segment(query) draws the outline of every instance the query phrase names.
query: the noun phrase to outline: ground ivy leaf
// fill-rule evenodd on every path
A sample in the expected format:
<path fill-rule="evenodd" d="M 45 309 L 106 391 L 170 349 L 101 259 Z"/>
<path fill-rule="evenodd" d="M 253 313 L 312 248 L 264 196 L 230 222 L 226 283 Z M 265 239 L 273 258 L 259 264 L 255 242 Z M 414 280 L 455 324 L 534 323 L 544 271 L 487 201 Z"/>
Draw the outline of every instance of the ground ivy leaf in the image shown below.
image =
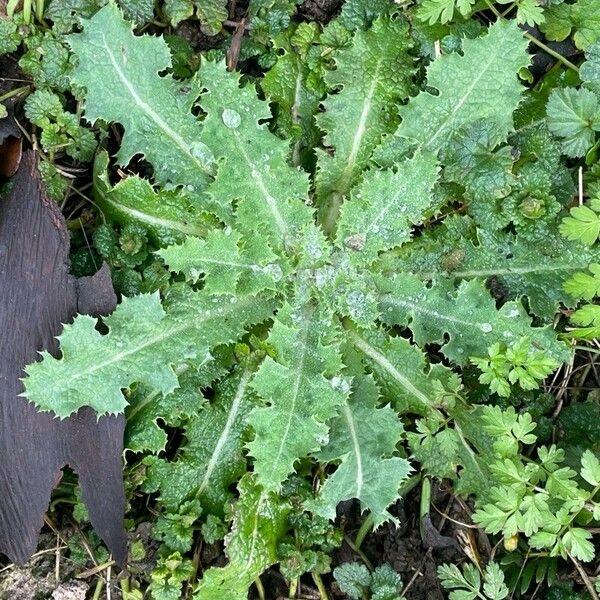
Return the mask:
<path fill-rule="evenodd" d="M 307 174 L 287 164 L 289 145 L 271 132 L 265 122 L 272 117 L 268 102 L 259 99 L 253 86 L 240 87 L 240 74 L 228 72 L 224 64 L 205 61 L 199 74 L 207 90 L 201 97 L 202 108 L 207 114 L 203 122 L 202 139 L 218 159 L 217 175 L 208 190 L 209 195 L 226 209 L 234 202 L 238 202 L 235 217 L 235 226 L 240 232 L 255 236 L 258 231 L 266 237 L 274 249 L 289 248 L 296 244 L 300 231 L 312 221 L 312 210 L 305 203 L 308 198 L 309 183 Z"/>
<path fill-rule="evenodd" d="M 336 69 L 326 74 L 325 81 L 333 91 L 323 103 L 325 111 L 317 116 L 317 124 L 326 133 L 324 143 L 333 150 L 332 154 L 319 149 L 317 154 L 316 194 L 318 202 L 326 220 L 325 229 L 332 229 L 343 197 L 357 180 L 367 164 L 373 150 L 379 144 L 382 134 L 393 131 L 398 121 L 396 103 L 408 96 L 413 70 L 410 66 L 412 61 L 408 53 L 411 46 L 407 20 L 379 17 L 368 31 L 356 30 L 351 46 L 338 51 L 335 57 Z"/>
<path fill-rule="evenodd" d="M 25 396 L 43 411 L 52 411 L 61 418 L 67 417 L 83 406 L 91 406 L 98 414 L 121 413 L 127 404 L 121 390 L 136 382 L 158 389 L 164 394 L 172 392 L 179 383 L 172 366 L 186 359 L 205 356 L 215 346 L 236 341 L 246 327 L 267 318 L 273 310 L 273 302 L 267 299 L 254 297 L 235 298 L 230 302 L 203 292 L 171 288 L 171 304 L 166 312 L 162 306 L 157 293 L 125 298 L 112 315 L 103 319 L 110 332 L 104 336 L 96 330 L 97 320 L 80 314 L 72 324 L 66 325 L 60 338 L 62 357 L 58 360 L 46 352 L 42 353 L 43 360 L 26 367 Z"/>
<path fill-rule="evenodd" d="M 197 498 L 205 514 L 212 514 L 223 518 L 225 505 L 233 497 L 230 488 L 246 471 L 246 460 L 243 453 L 243 432 L 248 414 L 257 401 L 249 386 L 252 375 L 252 371 L 244 370 L 233 375 L 217 385 L 215 399 L 203 404 L 196 386 L 195 412 L 184 426 L 185 441 L 179 449 L 177 459 L 172 461 L 151 457 L 144 460 L 148 470 L 148 478 L 144 486 L 147 492 L 158 491 L 161 504 L 169 511 L 176 512 L 183 499 Z"/>
<path fill-rule="evenodd" d="M 351 197 L 342 207 L 337 229 L 337 245 L 348 249 L 351 263 L 366 266 L 375 260 L 379 252 L 398 246 L 410 239 L 412 226 L 421 222 L 426 211 L 431 208 L 434 201 L 432 190 L 438 174 L 437 160 L 432 153 L 417 155 L 400 163 L 394 168 L 381 171 L 374 169 L 367 172 L 363 181 L 355 190 Z"/>
<path fill-rule="evenodd" d="M 546 350 L 550 356 L 559 361 L 569 360 L 570 354 L 568 347 L 560 341 L 550 327 L 532 327 L 531 320 L 520 303 L 507 301 L 498 311 L 488 291 L 481 281 L 475 280 L 461 283 L 456 292 L 450 282 L 440 282 L 429 288 L 414 275 L 400 274 L 391 280 L 380 281 L 380 308 L 383 322 L 390 326 L 397 325 L 410 327 L 417 343 L 421 345 L 432 342 L 442 344 L 442 352 L 450 360 L 460 365 L 465 364 L 470 356 L 484 356 L 491 344 L 498 342 L 510 345 L 523 336 L 530 337 L 535 347 Z M 450 339 L 444 343 L 446 333 Z"/>
<path fill-rule="evenodd" d="M 321 463 L 342 460 L 336 471 L 325 481 L 315 501 L 308 504 L 308 508 L 327 518 L 335 519 L 337 505 L 341 502 L 355 498 L 359 500 L 363 510 L 368 510 L 373 517 L 376 526 L 395 518 L 386 510 L 398 497 L 398 489 L 411 470 L 408 460 L 393 456 L 403 433 L 402 424 L 392 407 L 377 408 L 378 389 L 371 377 L 365 377 L 356 383 L 351 397 L 342 405 L 339 416 L 332 421 L 330 427 L 329 442 L 316 456 Z"/>
<path fill-rule="evenodd" d="M 86 88 L 85 117 L 93 123 L 99 119 L 122 124 L 125 131 L 117 157 L 121 165 L 126 165 L 134 155 L 142 153 L 153 166 L 157 183 L 186 185 L 195 190 L 203 189 L 214 169 L 212 152 L 200 140 L 201 125 L 191 111 L 200 90 L 193 83 L 184 85 L 169 76 L 160 77 L 158 73 L 171 66 L 170 50 L 163 38 L 148 35 L 134 36 L 131 24 L 123 19 L 120 9 L 110 2 L 90 19 L 82 21 L 83 32 L 66 38 L 79 62 L 70 78 L 73 83 Z"/>
<path fill-rule="evenodd" d="M 342 365 L 338 350 L 338 343 L 330 321 L 316 308 L 310 305 L 295 309 L 286 304 L 279 312 L 268 339 L 276 354 L 276 358 L 266 357 L 252 383 L 253 388 L 269 405 L 253 410 L 248 420 L 255 432 L 255 439 L 248 444 L 258 482 L 268 491 L 277 491 L 293 469 L 295 461 L 317 451 L 328 441 L 327 421 L 336 414 L 350 390 L 349 383 L 342 377 L 328 378 L 339 373 Z"/>
<path fill-rule="evenodd" d="M 228 17 L 227 0 L 196 0 L 194 3 L 196 7 L 197 13 L 202 25 L 201 28 L 209 36 L 217 35 L 221 30 L 222 24 Z"/>
<path fill-rule="evenodd" d="M 235 506 L 232 529 L 225 539 L 226 546 L 225 551 L 230 562 L 223 568 L 212 568 L 206 571 L 194 595 L 194 600 L 247 600 L 249 587 L 260 574 L 278 560 L 276 548 L 279 540 L 285 532 L 286 519 L 289 508 L 285 502 L 274 494 L 265 492 L 258 484 L 251 474 L 246 474 L 237 486 L 241 496 Z"/>
<path fill-rule="evenodd" d="M 516 76 L 519 71 L 530 63 L 527 49 L 528 43 L 515 23 L 510 21 L 500 21 L 490 27 L 486 35 L 473 40 L 465 38 L 463 42 L 463 54 L 453 53 L 441 56 L 431 63 L 427 70 L 427 85 L 439 91 L 438 96 L 424 90 L 399 109 L 402 121 L 395 135 L 418 144 L 429 151 L 436 151 L 448 143 L 459 129 L 482 118 L 494 128 L 498 141 L 503 140 L 513 127 L 513 112 L 519 103 L 523 87 Z"/>

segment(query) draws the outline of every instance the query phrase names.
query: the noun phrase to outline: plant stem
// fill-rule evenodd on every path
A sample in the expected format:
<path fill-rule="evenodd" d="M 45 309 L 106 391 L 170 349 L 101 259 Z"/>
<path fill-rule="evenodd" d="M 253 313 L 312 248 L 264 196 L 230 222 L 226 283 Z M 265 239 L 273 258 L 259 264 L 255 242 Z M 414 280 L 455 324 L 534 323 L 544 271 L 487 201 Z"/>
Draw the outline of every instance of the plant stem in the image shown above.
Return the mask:
<path fill-rule="evenodd" d="M 261 580 L 260 577 L 257 577 L 254 582 L 258 592 L 259 600 L 265 600 L 265 591 Z"/>
<path fill-rule="evenodd" d="M 296 598 L 298 587 L 298 578 L 294 578 L 290 581 L 289 588 L 288 597 L 292 600 Z"/>
<path fill-rule="evenodd" d="M 11 90 L 2 95 L 0 95 L 0 102 L 2 102 L 8 99 L 21 94 L 26 91 L 30 91 L 30 87 L 29 85 L 25 85 Z"/>
<path fill-rule="evenodd" d="M 420 503 L 419 526 L 421 539 L 424 540 L 423 521 L 424 517 L 430 512 L 431 496 L 431 482 L 429 477 L 424 477 L 422 481 Z"/>
<path fill-rule="evenodd" d="M 577 73 L 579 73 L 579 68 L 574 64 L 566 58 L 527 32 L 524 32 L 524 36 L 530 41 L 546 52 L 548 54 L 564 64 L 567 67 L 573 70 Z"/>
<path fill-rule="evenodd" d="M 314 581 L 318 589 L 321 599 L 322 600 L 329 600 L 329 598 L 321 577 L 319 573 L 313 572 L 311 574 Z"/>
<path fill-rule="evenodd" d="M 374 518 L 373 513 L 369 513 L 363 522 L 356 536 L 354 543 L 355 547 L 358 549 L 360 548 L 365 538 L 374 526 Z"/>
<path fill-rule="evenodd" d="M 92 600 L 99 600 L 103 587 L 103 582 L 104 584 L 103 577 L 99 576 L 96 584 L 92 598 Z"/>
<path fill-rule="evenodd" d="M 579 73 L 579 68 L 562 55 L 552 49 L 529 33 L 527 32 L 523 32 L 524 35 L 528 40 L 536 45 L 547 53 L 555 58 L 569 68 L 573 70 L 577 73 Z M 499 20 L 503 19 L 503 14 L 501 14 L 489 0 L 484 0 L 491 11 Z"/>

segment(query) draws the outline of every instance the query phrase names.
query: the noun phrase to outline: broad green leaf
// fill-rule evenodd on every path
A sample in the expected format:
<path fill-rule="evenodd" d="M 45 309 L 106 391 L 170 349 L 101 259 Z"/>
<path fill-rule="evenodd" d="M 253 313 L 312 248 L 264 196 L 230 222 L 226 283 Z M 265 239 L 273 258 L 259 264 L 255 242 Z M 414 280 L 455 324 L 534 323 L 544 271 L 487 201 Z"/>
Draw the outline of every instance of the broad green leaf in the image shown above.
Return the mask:
<path fill-rule="evenodd" d="M 189 186 L 196 192 L 205 186 L 214 170 L 214 158 L 210 150 L 200 140 L 201 125 L 191 111 L 200 91 L 196 83 L 182 84 L 168 75 L 162 77 L 157 74 L 171 66 L 170 50 L 163 38 L 148 35 L 134 36 L 131 24 L 124 20 L 118 7 L 111 2 L 95 14 L 90 20 L 82 21 L 83 32 L 69 36 L 68 40 L 78 61 L 78 65 L 71 76 L 72 83 L 86 88 L 85 117 L 94 124 L 99 119 L 122 124 L 125 131 L 117 156 L 119 163 L 125 166 L 135 154 L 141 154 L 154 166 L 154 177 L 158 183 Z"/>
<path fill-rule="evenodd" d="M 337 505 L 341 502 L 355 498 L 359 500 L 362 510 L 368 510 L 372 516 L 376 527 L 394 517 L 386 510 L 398 497 L 399 487 L 411 470 L 408 461 L 394 455 L 403 433 L 402 423 L 391 407 L 377 408 L 378 390 L 373 380 L 365 377 L 361 380 L 355 380 L 353 393 L 340 409 L 340 415 L 330 423 L 329 442 L 316 456 L 320 462 L 342 461 L 337 469 L 324 483 L 315 501 L 308 504 L 310 509 L 330 519 L 335 519 Z"/>
<path fill-rule="evenodd" d="M 286 503 L 274 494 L 263 491 L 250 474 L 246 474 L 238 485 L 240 496 L 235 506 L 232 528 L 225 541 L 225 552 L 229 560 L 227 566 L 219 568 L 213 567 L 205 572 L 193 597 L 196 600 L 247 600 L 249 587 L 259 575 L 278 560 L 277 551 L 277 544 L 285 532 L 286 519 L 289 508 Z"/>
<path fill-rule="evenodd" d="M 267 491 L 277 491 L 294 468 L 295 461 L 319 450 L 328 440 L 328 427 L 325 423 L 335 415 L 349 393 L 350 385 L 346 379 L 337 375 L 332 380 L 331 376 L 341 371 L 341 362 L 338 350 L 337 332 L 325 320 L 317 308 L 309 304 L 302 308 L 296 308 L 286 305 L 279 311 L 268 340 L 275 352 L 275 359 L 267 357 L 254 378 L 251 386 L 268 405 L 254 409 L 248 420 L 255 432 L 255 439 L 247 445 L 250 453 L 254 460 L 254 470 L 258 481 Z"/>
<path fill-rule="evenodd" d="M 456 53 L 441 56 L 431 63 L 427 70 L 427 86 L 438 90 L 438 95 L 423 91 L 400 108 L 401 123 L 395 135 L 404 138 L 430 151 L 437 151 L 449 142 L 457 131 L 466 125 L 482 119 L 486 120 L 495 132 L 497 141 L 501 141 L 513 128 L 512 114 L 519 103 L 523 88 L 516 77 L 519 70 L 529 65 L 529 57 L 526 51 L 528 43 L 514 22 L 500 21 L 490 27 L 484 37 L 472 40 L 467 38 L 463 40 L 463 55 Z"/>
<path fill-rule="evenodd" d="M 493 299 L 480 281 L 463 282 L 456 291 L 446 282 L 439 282 L 428 289 L 417 277 L 406 274 L 399 274 L 390 280 L 380 280 L 379 287 L 381 295 L 380 306 L 383 321 L 390 326 L 398 325 L 410 327 L 416 342 L 421 345 L 434 342 L 442 345 L 442 352 L 450 360 L 460 365 L 465 364 L 469 356 L 483 356 L 492 344 L 498 342 L 510 345 L 522 337 L 529 337 L 536 346 L 546 351 L 552 358 L 564 362 L 571 356 L 568 348 L 549 327 L 533 327 L 521 304 L 514 302 L 507 302 L 498 310 Z M 445 343 L 445 335 L 449 335 L 449 341 Z"/>
<path fill-rule="evenodd" d="M 561 41 L 567 38 L 572 31 L 576 47 L 583 50 L 600 39 L 600 7 L 595 0 L 577 0 L 573 4 L 561 3 L 550 6 L 544 11 L 545 21 L 540 28 L 551 41 Z"/>
<path fill-rule="evenodd" d="M 168 247 L 157 252 L 172 271 L 182 273 L 195 284 L 203 273 L 205 285 L 204 289 L 208 292 L 218 294 L 249 294 L 268 289 L 276 291 L 283 274 L 278 258 L 264 241 L 258 242 L 256 238 L 245 241 L 240 234 L 229 228 L 225 230 L 212 230 L 204 240 L 190 236 L 180 245 Z"/>
<path fill-rule="evenodd" d="M 202 30 L 208 35 L 217 35 L 221 30 L 222 24 L 228 17 L 227 0 L 195 0 L 196 11 L 201 23 Z"/>
<path fill-rule="evenodd" d="M 203 85 L 207 90 L 201 97 L 202 108 L 207 114 L 203 122 L 201 138 L 217 158 L 218 167 L 215 179 L 208 188 L 208 193 L 214 201 L 226 210 L 233 202 L 237 203 L 234 222 L 237 230 L 250 236 L 262 235 L 270 242 L 274 249 L 291 248 L 297 243 L 301 229 L 311 222 L 313 212 L 306 204 L 309 186 L 308 175 L 287 164 L 288 143 L 280 139 L 270 131 L 266 122 L 271 116 L 268 102 L 257 98 L 254 86 L 240 87 L 240 74 L 227 72 L 225 64 L 206 61 L 201 68 L 200 75 Z"/>
<path fill-rule="evenodd" d="M 249 412 L 257 402 L 249 387 L 252 373 L 247 370 L 229 377 L 217 385 L 215 398 L 208 403 L 196 401 L 194 413 L 184 427 L 185 442 L 180 447 L 177 459 L 172 461 L 152 457 L 144 460 L 148 470 L 147 479 L 144 486 L 146 492 L 158 491 L 161 504 L 169 511 L 177 511 L 183 499 L 198 499 L 204 512 L 223 517 L 226 504 L 233 497 L 230 488 L 246 471 L 246 460 L 244 456 L 242 435 Z"/>
<path fill-rule="evenodd" d="M 444 24 L 452 21 L 456 9 L 464 17 L 468 16 L 471 12 L 475 0 L 424 0 L 418 7 L 416 13 L 418 19 L 428 22 L 431 25 L 438 23 Z"/>
<path fill-rule="evenodd" d="M 581 470 L 581 475 L 588 483 L 594 487 L 600 486 L 600 462 L 598 458 L 591 450 L 587 449 L 583 454 L 581 460 L 582 469 Z"/>
<path fill-rule="evenodd" d="M 108 179 L 108 156 L 106 152 L 99 152 L 94 165 L 95 199 L 106 217 L 122 225 L 134 223 L 144 226 L 156 242 L 161 246 L 183 241 L 189 235 L 204 237 L 215 224 L 215 218 L 204 212 L 206 208 L 187 196 L 183 190 L 179 189 L 172 190 L 154 189 L 149 182 L 135 175 L 128 176 L 112 187 Z"/>
<path fill-rule="evenodd" d="M 563 152 L 573 158 L 582 157 L 594 143 L 596 132 L 600 130 L 600 107 L 598 97 L 590 90 L 583 88 L 578 89 L 564 88 L 553 91 L 549 98 L 547 109 L 547 121 L 548 129 L 562 140 Z"/>
<path fill-rule="evenodd" d="M 320 149 L 317 154 L 316 193 L 319 207 L 324 217 L 325 230 L 333 230 L 338 209 L 343 198 L 360 177 L 361 173 L 367 165 L 373 150 L 379 143 L 384 133 L 393 131 L 398 122 L 396 103 L 407 97 L 413 71 L 408 51 L 411 46 L 407 22 L 402 18 L 392 19 L 381 16 L 368 31 L 357 30 L 350 47 L 339 50 L 335 56 L 336 69 L 326 74 L 325 81 L 333 91 L 323 102 L 324 111 L 316 117 L 318 125 L 325 133 L 324 144 L 332 149 L 330 153 Z"/>
<path fill-rule="evenodd" d="M 202 292 L 171 288 L 168 308 L 163 308 L 157 294 L 126 298 L 110 316 L 102 319 L 109 332 L 103 336 L 96 328 L 97 319 L 80 314 L 72 324 L 66 325 L 60 337 L 62 355 L 58 360 L 46 352 L 42 353 L 42 361 L 28 366 L 25 370 L 25 396 L 42 411 L 52 411 L 61 418 L 65 418 L 83 406 L 90 406 L 100 414 L 122 412 L 127 403 L 121 390 L 136 382 L 159 390 L 164 394 L 171 393 L 179 383 L 172 366 L 190 358 L 203 358 L 215 346 L 235 341 L 245 332 L 245 327 L 265 319 L 273 311 L 273 300 L 248 296 L 231 302 Z"/>
<path fill-rule="evenodd" d="M 396 168 L 381 171 L 373 169 L 367 172 L 363 181 L 356 188 L 351 197 L 342 207 L 337 229 L 337 246 L 348 248 L 351 262 L 358 265 L 366 266 L 374 261 L 380 252 L 400 245 L 411 237 L 411 226 L 421 223 L 425 212 L 433 207 L 434 199 L 431 193 L 438 174 L 437 160 L 433 154 L 419 154 L 398 164 Z"/>
<path fill-rule="evenodd" d="M 560 228 L 560 232 L 566 237 L 571 240 L 579 240 L 588 246 L 592 246 L 600 236 L 600 198 L 593 198 L 588 205 L 582 205 L 574 207 L 570 209 L 570 216 L 563 219 Z"/>

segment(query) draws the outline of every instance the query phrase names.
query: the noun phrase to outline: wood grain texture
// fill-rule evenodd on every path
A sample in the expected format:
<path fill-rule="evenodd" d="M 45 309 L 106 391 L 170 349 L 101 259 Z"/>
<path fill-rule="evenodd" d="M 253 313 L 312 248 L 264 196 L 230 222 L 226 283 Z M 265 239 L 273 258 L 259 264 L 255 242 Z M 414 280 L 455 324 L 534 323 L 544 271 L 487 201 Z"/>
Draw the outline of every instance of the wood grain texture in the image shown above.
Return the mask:
<path fill-rule="evenodd" d="M 83 409 L 68 419 L 60 421 L 48 413 L 41 413 L 25 399 L 19 396 L 23 389 L 21 380 L 23 366 L 38 359 L 38 351 L 46 349 L 56 356 L 58 350 L 57 337 L 64 323 L 71 321 L 77 312 L 99 315 L 111 312 L 116 307 L 116 299 L 106 264 L 95 276 L 77 280 L 69 274 L 69 240 L 63 216 L 56 204 L 47 198 L 39 180 L 35 154 L 27 153 L 23 158 L 9 195 L 0 201 L 0 550 L 16 563 L 25 563 L 34 551 L 53 487 L 60 480 L 60 469 L 67 464 L 77 472 L 92 524 L 120 565 L 126 563 L 126 543 L 123 521 L 125 502 L 122 475 L 123 434 L 125 422 L 123 416 L 98 418 L 92 409 Z"/>

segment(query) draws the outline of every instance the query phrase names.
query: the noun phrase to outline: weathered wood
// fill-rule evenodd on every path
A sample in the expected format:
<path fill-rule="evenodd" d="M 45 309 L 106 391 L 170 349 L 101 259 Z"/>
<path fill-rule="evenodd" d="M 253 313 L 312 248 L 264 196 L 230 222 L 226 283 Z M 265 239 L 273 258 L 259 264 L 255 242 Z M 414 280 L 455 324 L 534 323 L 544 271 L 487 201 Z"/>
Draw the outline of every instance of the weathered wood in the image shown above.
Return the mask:
<path fill-rule="evenodd" d="M 21 380 L 23 366 L 38 359 L 38 351 L 45 349 L 56 355 L 59 347 L 55 338 L 77 312 L 99 315 L 111 312 L 117 303 L 106 265 L 93 277 L 78 280 L 69 274 L 69 240 L 63 216 L 55 203 L 48 199 L 39 180 L 35 155 L 31 152 L 24 155 L 10 194 L 0 202 L 0 550 L 16 563 L 25 563 L 34 551 L 52 489 L 60 478 L 60 469 L 68 463 L 78 475 L 93 526 L 121 565 L 126 561 L 126 544 L 123 521 L 125 503 L 122 476 L 123 417 L 103 417 L 98 420 L 93 410 L 83 409 L 69 419 L 61 421 L 46 413 L 41 413 L 25 399 L 18 396 L 23 390 Z"/>
<path fill-rule="evenodd" d="M 9 102 L 5 107 L 8 113 L 6 117 L 0 119 L 0 176 L 9 177 L 15 174 L 18 168 L 21 159 L 22 149 L 22 145 L 21 132 L 14 118 L 13 104 Z"/>

